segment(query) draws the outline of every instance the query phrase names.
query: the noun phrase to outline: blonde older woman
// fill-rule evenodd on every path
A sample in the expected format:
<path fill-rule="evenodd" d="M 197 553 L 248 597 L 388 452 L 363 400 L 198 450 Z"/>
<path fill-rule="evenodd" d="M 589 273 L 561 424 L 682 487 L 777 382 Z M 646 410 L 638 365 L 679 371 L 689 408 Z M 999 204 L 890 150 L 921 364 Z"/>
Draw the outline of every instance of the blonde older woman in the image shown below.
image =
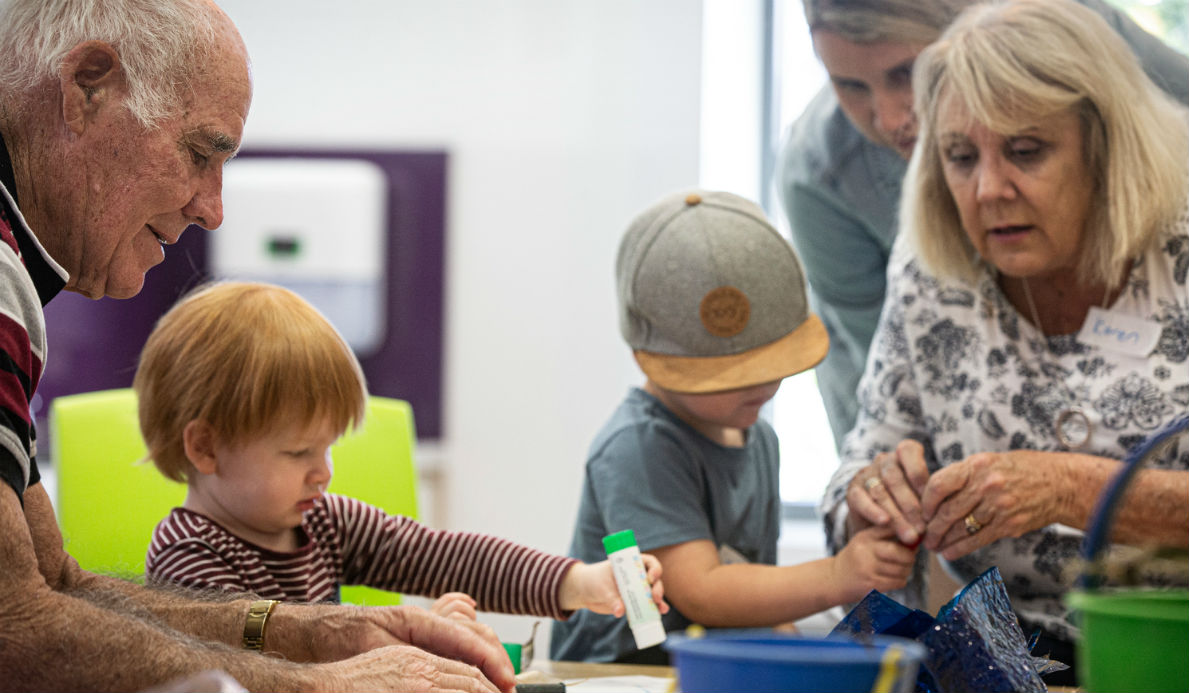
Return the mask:
<path fill-rule="evenodd" d="M 906 168 L 916 140 L 918 124 L 913 111 L 912 64 L 922 48 L 936 40 L 957 15 L 976 0 L 802 0 L 815 52 L 829 76 L 829 83 L 812 100 L 785 134 L 777 170 L 777 189 L 790 226 L 791 238 L 804 264 L 814 306 L 830 334 L 832 347 L 815 374 L 835 440 L 839 445 L 856 420 L 858 405 L 856 394 L 886 292 L 885 274 L 898 229 L 896 212 Z M 1077 0 L 1102 16 L 1135 52 L 1149 77 L 1181 102 L 1189 105 L 1189 60 L 1131 21 L 1126 13 L 1103 0 Z"/>
<path fill-rule="evenodd" d="M 1189 194 L 1189 118 L 1145 77 L 1131 51 L 1098 15 L 1068 0 L 1017 0 L 972 7 L 915 60 L 913 87 L 921 134 L 905 180 L 900 223 L 905 232 L 889 266 L 887 299 L 860 391 L 860 413 L 823 502 L 832 549 L 867 525 L 894 525 L 902 541 L 938 551 L 956 578 L 966 581 L 997 564 L 1025 630 L 1041 629 L 1055 658 L 1070 661 L 1074 634 L 1060 599 L 1072 576 L 1068 573 L 1100 491 L 1133 447 L 1189 406 Z M 1189 547 L 1189 444 L 1183 437 L 1137 477 L 1112 536 L 1118 544 Z"/>

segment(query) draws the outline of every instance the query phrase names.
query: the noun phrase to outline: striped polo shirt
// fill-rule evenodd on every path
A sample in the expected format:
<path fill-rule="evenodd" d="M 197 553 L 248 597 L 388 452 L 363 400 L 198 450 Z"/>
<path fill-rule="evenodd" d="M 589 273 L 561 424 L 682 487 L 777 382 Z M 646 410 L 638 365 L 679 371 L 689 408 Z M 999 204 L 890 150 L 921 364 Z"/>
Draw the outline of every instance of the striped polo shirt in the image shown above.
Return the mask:
<path fill-rule="evenodd" d="M 2 139 L 0 139 L 0 481 L 9 484 L 23 500 L 25 488 L 41 480 L 35 461 L 36 437 L 33 416 L 30 405 L 42 373 L 46 356 L 46 333 L 42 307 L 66 285 L 67 273 L 52 260 L 28 228 L 16 204 L 12 163 Z"/>

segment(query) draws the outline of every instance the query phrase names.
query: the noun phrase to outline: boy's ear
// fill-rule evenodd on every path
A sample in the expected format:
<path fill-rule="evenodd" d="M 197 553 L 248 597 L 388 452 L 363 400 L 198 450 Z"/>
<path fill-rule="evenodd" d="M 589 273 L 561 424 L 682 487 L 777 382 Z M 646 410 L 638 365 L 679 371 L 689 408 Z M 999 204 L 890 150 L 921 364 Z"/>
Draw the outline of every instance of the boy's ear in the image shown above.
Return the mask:
<path fill-rule="evenodd" d="M 63 120 L 72 133 L 79 135 L 102 106 L 116 104 L 126 93 L 125 77 L 118 54 L 110 44 L 101 41 L 91 40 L 79 44 L 66 54 L 59 69 L 59 80 L 62 97 Z"/>
<path fill-rule="evenodd" d="M 217 473 L 217 459 L 215 453 L 216 436 L 212 427 L 205 421 L 196 419 L 187 423 L 183 431 L 183 444 L 185 453 L 188 459 L 198 472 L 205 475 Z"/>

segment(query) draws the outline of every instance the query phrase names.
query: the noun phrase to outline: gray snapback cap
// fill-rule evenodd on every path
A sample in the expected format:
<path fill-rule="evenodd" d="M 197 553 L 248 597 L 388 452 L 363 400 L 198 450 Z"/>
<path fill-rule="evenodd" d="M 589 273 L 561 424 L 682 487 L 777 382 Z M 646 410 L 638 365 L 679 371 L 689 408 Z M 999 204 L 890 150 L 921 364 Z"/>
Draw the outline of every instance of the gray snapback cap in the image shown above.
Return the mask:
<path fill-rule="evenodd" d="M 820 320 L 809 311 L 803 269 L 791 245 L 767 220 L 758 205 L 731 193 L 696 190 L 668 195 L 638 215 L 631 223 L 620 244 L 616 267 L 621 331 L 645 374 L 661 387 L 678 392 L 700 393 L 733 389 L 779 380 L 817 365 L 828 350 L 828 335 Z"/>

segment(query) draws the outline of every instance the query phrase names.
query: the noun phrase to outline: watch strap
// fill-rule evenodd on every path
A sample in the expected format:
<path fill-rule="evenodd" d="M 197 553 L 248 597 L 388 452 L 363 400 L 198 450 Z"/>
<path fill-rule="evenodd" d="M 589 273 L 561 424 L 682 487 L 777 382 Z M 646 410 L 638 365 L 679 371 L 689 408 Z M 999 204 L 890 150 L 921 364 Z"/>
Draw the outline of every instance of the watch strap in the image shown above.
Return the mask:
<path fill-rule="evenodd" d="M 262 651 L 268 618 L 277 604 L 278 600 L 258 600 L 251 603 L 246 619 L 243 634 L 243 645 L 245 649 Z"/>

